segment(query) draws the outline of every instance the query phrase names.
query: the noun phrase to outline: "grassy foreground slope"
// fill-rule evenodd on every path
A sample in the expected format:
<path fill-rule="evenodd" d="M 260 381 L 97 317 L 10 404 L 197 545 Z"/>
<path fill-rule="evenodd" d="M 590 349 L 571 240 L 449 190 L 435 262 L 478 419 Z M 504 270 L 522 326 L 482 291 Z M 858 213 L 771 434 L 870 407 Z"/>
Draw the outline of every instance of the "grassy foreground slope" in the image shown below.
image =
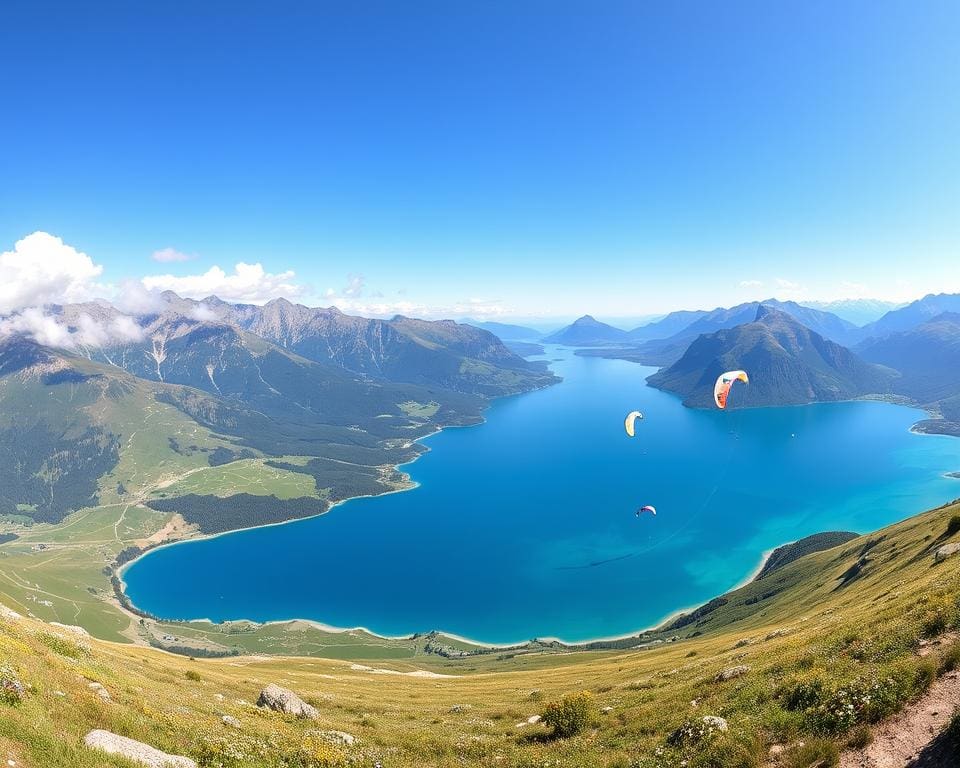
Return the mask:
<path fill-rule="evenodd" d="M 195 759 L 204 766 L 290 766 L 371 765 L 378 759 L 385 766 L 662 766 L 754 766 L 767 764 L 770 744 L 787 746 L 780 760 L 787 766 L 808 764 L 794 746 L 800 740 L 827 755 L 859 730 L 893 713 L 960 660 L 955 631 L 960 629 L 960 554 L 936 563 L 933 551 L 960 538 L 950 521 L 960 510 L 956 502 L 836 547 L 799 558 L 677 623 L 638 649 L 557 654 L 549 649 L 505 659 L 494 655 L 447 660 L 433 656 L 362 665 L 336 660 L 250 656 L 195 661 L 149 649 L 85 638 L 30 618 L 0 618 L 0 677 L 24 684 L 23 697 L 5 696 L 0 704 L 0 756 L 27 767 L 128 765 L 85 748 L 81 739 L 88 730 L 101 727 Z M 588 691 L 586 728 L 567 738 L 552 738 L 544 725 L 525 722 L 561 696 Z M 252 703 L 268 682 L 291 688 L 319 709 L 318 721 L 296 720 L 256 708 Z M 328 730 L 347 732 L 357 739 L 350 747 L 329 740 Z M 704 728 L 703 716 L 724 717 L 728 729 Z M 107 701 L 89 684 L 98 682 L 110 693 Z"/>

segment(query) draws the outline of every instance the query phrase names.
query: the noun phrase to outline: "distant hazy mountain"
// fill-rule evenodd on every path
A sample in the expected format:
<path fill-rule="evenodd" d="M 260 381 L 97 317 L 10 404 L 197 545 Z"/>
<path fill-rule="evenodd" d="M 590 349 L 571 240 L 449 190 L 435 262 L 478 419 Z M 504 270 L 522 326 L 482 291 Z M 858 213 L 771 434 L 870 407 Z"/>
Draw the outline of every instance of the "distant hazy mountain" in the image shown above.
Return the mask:
<path fill-rule="evenodd" d="M 683 310 L 671 312 L 661 319 L 636 328 L 628 332 L 629 341 L 643 341 L 655 339 L 663 339 L 671 337 L 685 329 L 708 313 L 704 310 Z"/>
<path fill-rule="evenodd" d="M 727 308 L 719 308 L 709 311 L 686 311 L 673 313 L 659 322 L 629 332 L 627 341 L 622 347 L 596 353 L 603 356 L 627 359 L 650 365 L 667 366 L 677 361 L 698 336 L 737 326 L 752 321 L 761 305 L 772 306 L 785 312 L 824 337 L 840 343 L 851 343 L 857 340 L 857 330 L 854 325 L 832 314 L 800 305 L 794 302 L 781 302 L 775 299 L 770 299 L 763 302 L 750 302 Z M 670 335 L 656 336 L 676 328 L 680 328 Z"/>
<path fill-rule="evenodd" d="M 956 313 L 960 312 L 960 294 L 930 294 L 901 308 L 888 312 L 878 320 L 865 326 L 860 333 L 862 339 L 879 338 L 897 332 L 911 329 L 941 314 L 948 312 Z"/>
<path fill-rule="evenodd" d="M 692 339 L 704 333 L 712 333 L 727 328 L 731 328 L 751 321 L 755 318 L 760 302 L 750 302 L 727 308 L 720 307 L 707 312 L 672 337 L 672 339 Z"/>
<path fill-rule="evenodd" d="M 628 340 L 628 332 L 599 321 L 590 315 L 584 315 L 569 325 L 544 338 L 545 343 L 560 344 L 571 346 L 586 346 L 601 345 L 624 342 Z"/>
<path fill-rule="evenodd" d="M 680 394 L 688 406 L 709 407 L 713 401 L 713 386 L 717 376 L 725 370 L 741 368 L 748 371 L 752 383 L 737 389 L 731 399 L 731 407 L 782 405 L 846 399 L 867 394 L 888 391 L 891 372 L 864 361 L 848 349 L 807 328 L 784 311 L 760 305 L 752 322 L 698 337 L 676 363 L 648 378 L 650 385 Z"/>
<path fill-rule="evenodd" d="M 711 333 L 724 328 L 731 328 L 753 320 L 760 306 L 763 305 L 776 308 L 790 315 L 807 327 L 822 336 L 842 344 L 851 340 L 856 328 L 852 323 L 845 321 L 833 314 L 804 306 L 791 301 L 783 302 L 772 298 L 759 302 L 749 302 L 729 308 L 719 308 L 706 314 L 684 329 L 678 336 L 690 337 L 704 333 Z"/>
<path fill-rule="evenodd" d="M 857 350 L 864 359 L 891 367 L 899 371 L 901 377 L 893 382 L 894 390 L 925 404 L 935 403 L 960 394 L 960 313 L 943 313 L 909 330 L 893 333 L 883 338 L 871 340 Z"/>
<path fill-rule="evenodd" d="M 805 301 L 802 305 L 831 313 L 858 326 L 862 326 L 875 321 L 888 312 L 903 306 L 903 304 L 875 299 L 844 299 L 827 302 Z"/>
<path fill-rule="evenodd" d="M 462 323 L 487 331 L 493 334 L 504 341 L 533 341 L 539 339 L 544 335 L 535 329 L 524 326 L 490 321 L 478 321 L 470 319 L 463 319 Z"/>
<path fill-rule="evenodd" d="M 679 360 L 689 346 L 698 336 L 737 326 L 752 321 L 761 305 L 772 306 L 785 312 L 824 337 L 840 343 L 850 344 L 858 340 L 857 327 L 833 314 L 794 303 L 769 299 L 762 302 L 749 302 L 728 308 L 719 308 L 709 311 L 699 310 L 674 312 L 659 321 L 631 330 L 624 339 L 614 336 L 605 343 L 607 347 L 581 353 L 586 355 L 625 359 L 653 366 L 668 366 Z"/>

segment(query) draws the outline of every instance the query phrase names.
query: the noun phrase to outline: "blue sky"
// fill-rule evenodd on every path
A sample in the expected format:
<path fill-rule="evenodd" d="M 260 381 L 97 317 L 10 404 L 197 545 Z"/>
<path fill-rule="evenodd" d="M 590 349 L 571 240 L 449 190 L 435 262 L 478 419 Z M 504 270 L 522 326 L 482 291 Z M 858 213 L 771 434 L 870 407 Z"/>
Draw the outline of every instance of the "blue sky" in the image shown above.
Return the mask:
<path fill-rule="evenodd" d="M 49 232 L 90 257 L 107 292 L 126 280 L 155 276 L 151 285 L 194 290 L 244 284 L 245 296 L 286 292 L 312 304 L 337 303 L 352 311 L 435 315 L 636 316 L 679 308 L 709 307 L 769 296 L 810 299 L 865 295 L 898 300 L 960 287 L 960 5 L 952 1 L 911 2 L 534 2 L 58 3 L 13 0 L 0 6 L 0 253 L 33 231 Z M 230 282 L 237 262 L 263 267 Z M 187 284 L 156 276 L 194 277 Z"/>

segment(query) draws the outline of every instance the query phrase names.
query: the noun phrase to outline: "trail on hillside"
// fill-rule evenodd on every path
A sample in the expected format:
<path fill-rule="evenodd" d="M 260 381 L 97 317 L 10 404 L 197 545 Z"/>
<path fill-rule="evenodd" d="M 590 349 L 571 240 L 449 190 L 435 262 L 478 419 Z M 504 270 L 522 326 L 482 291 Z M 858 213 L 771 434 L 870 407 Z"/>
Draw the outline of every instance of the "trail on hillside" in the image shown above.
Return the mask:
<path fill-rule="evenodd" d="M 960 756 L 955 755 L 955 749 L 940 737 L 955 708 L 960 707 L 960 672 L 954 670 L 936 681 L 925 695 L 876 728 L 874 732 L 874 742 L 861 750 L 849 750 L 841 756 L 840 768 L 949 768 L 960 764 Z"/>

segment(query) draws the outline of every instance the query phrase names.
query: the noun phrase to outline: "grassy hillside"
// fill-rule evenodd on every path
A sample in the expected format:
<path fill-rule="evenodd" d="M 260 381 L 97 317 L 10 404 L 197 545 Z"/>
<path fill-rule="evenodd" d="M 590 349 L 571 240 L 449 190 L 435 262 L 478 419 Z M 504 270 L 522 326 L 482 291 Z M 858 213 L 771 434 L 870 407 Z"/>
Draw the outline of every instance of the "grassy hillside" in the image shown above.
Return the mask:
<path fill-rule="evenodd" d="M 256 655 L 195 661 L 150 649 L 80 637 L 30 618 L 0 619 L 0 677 L 22 683 L 23 695 L 6 694 L 0 706 L 0 752 L 24 767 L 125 765 L 81 746 L 88 729 L 104 728 L 198 760 L 202 766 L 321 766 L 381 763 L 385 766 L 468 765 L 604 767 L 637 766 L 752 766 L 765 764 L 770 744 L 787 744 L 786 765 L 804 765 L 790 748 L 799 738 L 825 752 L 902 706 L 960 659 L 955 633 L 960 627 L 960 572 L 953 558 L 937 564 L 932 553 L 939 546 L 960 541 L 952 519 L 960 513 L 956 503 L 783 565 L 763 579 L 725 596 L 638 647 L 621 651 L 562 653 L 554 649 L 450 659 L 425 654 L 414 640 L 410 659 L 385 661 L 357 634 L 341 635 L 341 645 L 371 650 L 369 663 Z M 93 511 L 50 532 L 62 548 L 31 553 L 29 539 L 0 544 L 0 601 L 25 614 L 47 608 L 31 600 L 36 580 L 53 571 L 52 562 L 101 537 L 110 517 Z M 290 687 L 319 709 L 318 721 L 300 721 L 257 709 L 252 703 L 268 682 Z M 549 703 L 584 690 L 590 698 L 569 700 L 571 713 L 583 702 L 587 726 L 570 737 L 553 737 L 543 724 L 519 724 L 549 709 Z M 329 743 L 323 731 L 343 731 L 357 737 L 352 747 Z M 74 594 L 77 622 L 88 622 L 87 602 L 99 599 Z M 705 733 L 703 716 L 724 717 L 729 730 Z M 137 511 L 121 530 L 145 533 L 150 527 Z M 63 572 L 58 590 L 73 589 L 82 572 Z M 279 625 L 268 630 L 276 634 L 307 631 Z M 719 673 L 737 668 L 742 674 L 718 681 Z M 89 684 L 98 682 L 110 693 L 107 701 Z"/>

